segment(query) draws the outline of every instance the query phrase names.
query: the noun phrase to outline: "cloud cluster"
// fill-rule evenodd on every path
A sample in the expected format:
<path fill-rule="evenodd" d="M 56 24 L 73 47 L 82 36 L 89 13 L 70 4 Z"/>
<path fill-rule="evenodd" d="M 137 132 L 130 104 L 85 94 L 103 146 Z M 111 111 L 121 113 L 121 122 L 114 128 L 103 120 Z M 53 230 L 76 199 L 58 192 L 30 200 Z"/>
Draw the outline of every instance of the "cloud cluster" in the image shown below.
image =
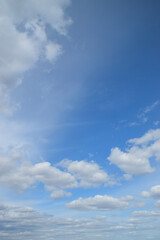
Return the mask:
<path fill-rule="evenodd" d="M 131 175 L 141 175 L 147 173 L 152 173 L 155 169 L 151 167 L 150 162 L 150 158 L 155 158 L 158 162 L 160 159 L 160 129 L 154 129 L 156 130 L 151 130 L 149 131 L 143 136 L 139 138 L 130 139 L 128 142 L 130 145 L 126 150 L 125 152 L 121 151 L 118 147 L 112 149 L 111 152 L 110 156 L 108 158 L 111 164 L 115 164 L 117 166 L 124 172 Z"/>
<path fill-rule="evenodd" d="M 73 176 L 69 173 L 62 171 L 57 168 L 53 166 L 48 162 L 44 162 L 33 164 L 28 161 L 25 161 L 22 156 L 17 153 L 16 155 L 11 155 L 7 157 L 0 157 L 0 163 L 1 167 L 0 174 L 0 183 L 8 186 L 11 188 L 15 189 L 17 191 L 23 191 L 29 188 L 29 187 L 37 182 L 42 182 L 45 186 L 48 191 L 53 191 L 59 189 L 73 188 L 78 186 L 75 177 Z M 56 195 L 52 194 L 53 198 Z"/>
<path fill-rule="evenodd" d="M 96 197 L 90 197 L 85 199 L 81 198 L 78 199 L 66 204 L 67 207 L 71 209 L 74 209 L 82 211 L 86 210 L 90 210 L 105 211 L 117 209 L 125 209 L 129 207 L 129 205 L 128 201 L 133 200 L 133 198 L 132 196 L 128 196 L 120 198 L 114 198 L 110 196 L 104 195 L 105 196 L 99 195 L 94 196 Z"/>
<path fill-rule="evenodd" d="M 2 0 L 0 3 L 0 27 L 1 31 L 0 46 L 1 57 L 0 58 L 0 111 L 6 114 L 11 114 L 14 110 L 16 106 L 10 103 L 10 92 L 21 83 L 21 80 L 23 73 L 33 68 L 37 61 L 42 58 L 52 62 L 62 53 L 62 49 L 61 45 L 49 39 L 46 29 L 47 23 L 54 30 L 63 35 L 66 35 L 67 31 L 67 27 L 71 24 L 71 19 L 65 17 L 64 10 L 70 4 L 70 0 L 51 1 L 49 0 L 45 1 L 41 0 L 30 1 L 32 0 L 16 1 Z"/>
<path fill-rule="evenodd" d="M 79 185 L 82 187 L 86 187 L 97 186 L 100 184 L 107 183 L 105 184 L 109 183 L 109 177 L 105 171 L 101 169 L 99 165 L 92 161 L 91 162 L 83 161 L 73 161 L 66 159 L 65 159 L 59 163 L 59 165 L 66 169 L 67 169 L 67 171 L 74 175 L 77 180 L 79 180 Z"/>
<path fill-rule="evenodd" d="M 67 240 L 71 239 L 80 240 L 85 239 L 92 240 L 96 240 L 97 238 L 101 240 L 105 240 L 107 235 L 107 239 L 114 239 L 118 240 L 122 239 L 127 240 L 128 238 L 135 239 L 139 239 L 146 240 L 146 236 L 151 236 L 155 238 L 153 239 L 158 239 L 159 235 L 159 219 L 160 213 L 153 211 L 136 211 L 131 214 L 136 218 L 129 219 L 121 215 L 113 218 L 112 215 L 107 214 L 107 218 L 104 214 L 99 216 L 93 216 L 90 218 L 61 218 L 46 214 L 43 214 L 34 210 L 32 207 L 26 206 L 10 206 L 0 203 L 0 227 L 1 225 L 0 238 L 2 240 L 21 240 L 21 239 L 25 240 L 32 239 L 37 240 L 41 239 L 45 240 L 54 239 L 60 240 L 64 239 L 64 235 Z"/>
<path fill-rule="evenodd" d="M 58 165 L 65 167 L 65 171 L 60 169 L 56 166 L 52 166 L 51 163 L 45 161 L 33 164 L 23 157 L 23 153 L 19 152 L 15 150 L 11 152 L 9 156 L 0 156 L 0 163 L 1 167 L 0 172 L 0 183 L 8 186 L 20 192 L 26 190 L 32 185 L 40 182 L 44 184 L 46 190 L 51 191 L 51 197 L 54 199 L 58 199 L 63 197 L 67 197 L 71 196 L 71 192 L 65 192 L 64 189 L 70 189 L 80 187 L 94 187 L 107 182 L 109 178 L 107 174 L 104 170 L 100 169 L 99 165 L 93 162 L 79 161 L 64 160 Z"/>

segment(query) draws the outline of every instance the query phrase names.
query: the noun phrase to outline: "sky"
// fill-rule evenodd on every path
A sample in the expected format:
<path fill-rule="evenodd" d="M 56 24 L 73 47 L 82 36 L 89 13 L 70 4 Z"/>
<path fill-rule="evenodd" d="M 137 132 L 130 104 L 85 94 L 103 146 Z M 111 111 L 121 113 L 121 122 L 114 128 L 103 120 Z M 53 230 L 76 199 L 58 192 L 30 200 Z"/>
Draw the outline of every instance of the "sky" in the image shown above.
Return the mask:
<path fill-rule="evenodd" d="M 160 2 L 156 0 L 46 0 L 0 0 L 0 180 L 0 240 L 60 240 L 64 239 L 85 240 L 122 240 L 148 239 L 159 240 L 160 210 L 160 93 Z"/>

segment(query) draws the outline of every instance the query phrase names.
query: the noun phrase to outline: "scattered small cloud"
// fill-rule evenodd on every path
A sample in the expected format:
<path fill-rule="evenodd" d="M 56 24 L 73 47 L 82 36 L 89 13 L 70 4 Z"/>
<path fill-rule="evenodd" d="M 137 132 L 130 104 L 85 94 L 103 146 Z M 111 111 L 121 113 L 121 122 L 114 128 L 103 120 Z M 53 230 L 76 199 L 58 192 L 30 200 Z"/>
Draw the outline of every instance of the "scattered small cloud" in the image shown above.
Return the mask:
<path fill-rule="evenodd" d="M 142 210 L 144 211 L 135 211 L 133 212 L 133 216 L 142 217 L 159 217 L 160 216 L 160 212 L 152 211 Z"/>
<path fill-rule="evenodd" d="M 132 175 L 129 174 L 125 174 L 123 175 L 124 179 L 128 181 L 132 179 Z"/>
<path fill-rule="evenodd" d="M 159 207 L 160 205 L 160 185 L 156 185 L 156 186 L 151 187 L 150 191 L 143 191 L 141 194 L 142 197 L 147 198 L 152 198 L 157 200 L 157 202 L 155 204 L 156 207 Z"/>
<path fill-rule="evenodd" d="M 51 197 L 52 199 L 56 200 L 60 199 L 64 197 L 70 197 L 72 194 L 70 192 L 66 192 L 62 190 L 56 190 L 52 192 Z"/>
<path fill-rule="evenodd" d="M 148 116 L 150 112 L 154 111 L 156 107 L 160 104 L 160 100 L 158 100 L 156 101 L 152 104 L 148 106 L 142 110 L 141 109 L 140 113 L 138 113 L 135 120 L 130 122 L 126 120 L 124 120 L 120 121 L 120 124 L 125 127 L 133 127 L 141 125 L 147 123 L 149 119 L 149 116 Z M 159 121 L 155 121 L 152 123 L 156 126 L 160 125 L 159 124 Z"/>
<path fill-rule="evenodd" d="M 94 154 L 92 153 L 88 153 L 89 158 L 93 158 L 94 156 Z"/>

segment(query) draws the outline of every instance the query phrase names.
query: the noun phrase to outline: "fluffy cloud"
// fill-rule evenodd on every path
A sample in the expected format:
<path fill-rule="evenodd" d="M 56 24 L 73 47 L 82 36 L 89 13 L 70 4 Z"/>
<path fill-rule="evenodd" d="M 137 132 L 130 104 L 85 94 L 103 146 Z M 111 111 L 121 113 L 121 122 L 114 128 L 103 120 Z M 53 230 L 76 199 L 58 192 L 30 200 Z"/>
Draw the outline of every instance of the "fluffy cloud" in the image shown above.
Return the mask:
<path fill-rule="evenodd" d="M 7 157 L 0 157 L 0 163 L 1 167 L 0 174 L 0 183 L 3 184 L 7 185 L 17 191 L 23 191 L 27 189 L 30 185 L 34 183 L 34 179 L 29 170 L 30 169 L 30 165 L 29 164 L 24 162 L 20 165 L 21 162 L 19 154 L 17 154 L 17 156 L 12 155 Z"/>
<path fill-rule="evenodd" d="M 23 151 L 20 152 L 19 149 L 12 150 L 8 156 L 0 156 L 0 163 L 1 167 L 0 172 L 0 183 L 8 186 L 14 189 L 19 192 L 23 191 L 27 189 L 32 185 L 40 182 L 44 184 L 46 190 L 51 191 L 51 198 L 58 199 L 63 197 L 67 197 L 71 196 L 71 192 L 65 192 L 64 189 L 70 189 L 80 187 L 94 187 L 107 182 L 108 180 L 108 176 L 106 172 L 93 162 L 77 161 L 65 160 L 61 161 L 59 165 L 65 167 L 65 171 L 55 166 L 52 166 L 51 163 L 45 161 L 33 164 L 34 163 L 29 162 L 23 153 Z"/>
<path fill-rule="evenodd" d="M 23 191 L 27 189 L 32 185 L 38 182 L 39 182 L 43 183 L 48 191 L 54 191 L 58 189 L 62 189 L 78 187 L 77 186 L 76 178 L 69 173 L 62 171 L 57 168 L 53 166 L 48 162 L 44 162 L 33 164 L 32 164 L 27 160 L 23 158 L 25 156 L 19 152 L 15 152 L 6 157 L 0 157 L 0 163 L 1 167 L 0 172 L 0 183 L 9 186 L 9 187 L 14 189 L 19 192 Z M 61 196 L 65 196 L 67 194 L 63 193 L 63 195 L 60 191 L 59 194 L 61 193 Z M 53 199 L 54 197 L 56 193 L 56 192 L 52 195 Z"/>
<path fill-rule="evenodd" d="M 80 186 L 85 187 L 96 186 L 100 184 L 107 183 L 109 183 L 109 178 L 107 174 L 104 170 L 100 169 L 100 166 L 94 162 L 93 161 L 89 162 L 85 161 L 73 161 L 66 159 L 62 161 L 58 164 L 68 170 L 68 172 L 72 173 L 75 177 L 76 179 L 80 181 Z"/>
<path fill-rule="evenodd" d="M 22 23 L 24 21 L 30 21 L 38 17 L 45 23 L 50 24 L 52 28 L 59 32 L 61 34 L 66 34 L 66 27 L 70 25 L 72 21 L 70 18 L 66 18 L 65 14 L 64 13 L 64 9 L 70 5 L 71 1 L 69 0 L 52 0 L 54 1 L 46 0 L 47 1 L 39 0 L 28 0 L 20 1 L 14 0 L 11 2 L 8 0 L 2 0 L 1 3 L 1 13 L 6 14 L 4 15 L 9 15 L 13 23 L 17 25 L 18 24 Z"/>
<path fill-rule="evenodd" d="M 158 128 L 159 129 L 154 129 L 150 130 L 145 134 L 141 137 L 139 138 L 134 138 L 129 140 L 128 143 L 134 144 L 137 145 L 147 145 L 152 142 L 156 142 L 156 141 L 160 140 L 160 129 Z"/>
<path fill-rule="evenodd" d="M 157 186 L 153 186 L 150 190 L 149 192 L 145 191 L 143 191 L 141 195 L 144 197 L 151 197 L 156 199 L 160 199 L 160 185 L 155 185 Z"/>
<path fill-rule="evenodd" d="M 10 103 L 10 92 L 21 83 L 21 79 L 24 73 L 34 67 L 35 63 L 42 58 L 53 62 L 62 52 L 62 47 L 57 43 L 51 42 L 46 33 L 46 25 L 48 24 L 60 34 L 66 35 L 67 27 L 71 24 L 71 20 L 66 18 L 63 10 L 70 4 L 69 0 L 52 1 L 48 0 L 44 1 L 43 0 L 35 1 L 28 0 L 20 1 L 12 0 L 14 1 L 2 0 L 0 3 L 0 27 L 1 31 L 0 46 L 1 57 L 0 58 L 0 111 L 6 114 L 11 114 L 17 106 Z"/>
<path fill-rule="evenodd" d="M 159 200 L 155 203 L 155 207 L 160 207 L 160 185 L 155 185 L 157 186 L 153 186 L 150 190 L 151 191 L 144 191 L 140 194 L 144 197 L 147 198 L 152 198 L 157 199 Z"/>
<path fill-rule="evenodd" d="M 128 174 L 132 174 L 139 175 L 147 173 L 152 173 L 155 169 L 151 167 L 149 159 L 154 157 L 157 161 L 160 160 L 160 129 L 154 129 L 156 130 L 151 130 L 149 131 L 143 136 L 139 138 L 130 139 L 127 143 L 131 144 L 128 149 L 127 148 L 125 152 L 121 151 L 118 147 L 112 149 L 111 152 L 110 156 L 108 158 L 109 161 L 119 167 L 120 169 Z"/>
<path fill-rule="evenodd" d="M 72 209 L 81 210 L 91 210 L 106 211 L 116 209 L 125 209 L 129 207 L 129 205 L 128 201 L 133 200 L 132 196 L 128 196 L 120 198 L 114 198 L 110 196 L 104 195 L 105 196 L 99 195 L 94 196 L 96 197 L 90 197 L 85 199 L 81 198 L 78 199 L 66 204 L 67 207 Z"/>
<path fill-rule="evenodd" d="M 36 164 L 32 167 L 31 171 L 35 179 L 39 181 L 44 183 L 46 187 L 49 191 L 59 188 L 73 188 L 77 186 L 77 184 L 75 178 L 70 173 L 64 172 L 55 167 L 51 166 L 52 165 L 48 162 L 44 162 Z"/>

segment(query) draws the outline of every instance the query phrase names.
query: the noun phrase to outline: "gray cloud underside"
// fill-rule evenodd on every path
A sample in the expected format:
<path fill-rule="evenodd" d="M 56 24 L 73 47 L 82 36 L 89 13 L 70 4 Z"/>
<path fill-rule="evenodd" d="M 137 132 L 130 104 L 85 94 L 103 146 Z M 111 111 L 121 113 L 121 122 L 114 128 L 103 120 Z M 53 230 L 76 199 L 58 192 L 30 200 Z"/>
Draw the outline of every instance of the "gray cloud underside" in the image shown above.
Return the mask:
<path fill-rule="evenodd" d="M 59 240 L 66 239 L 70 239 L 81 240 L 86 238 L 89 239 L 97 239 L 105 240 L 106 237 L 118 240 L 122 239 L 127 240 L 129 236 L 131 240 L 135 238 L 145 240 L 152 235 L 155 240 L 158 240 L 159 228 L 158 212 L 138 212 L 134 212 L 133 215 L 137 217 L 131 219 L 119 218 L 114 220 L 108 216 L 107 218 L 104 216 L 99 216 L 92 218 L 88 219 L 84 218 L 82 219 L 62 218 L 56 218 L 50 215 L 42 214 L 38 213 L 33 209 L 29 207 L 14 207 L 7 206 L 0 204 L 0 238 L 3 240 L 25 240 L 32 239 L 36 240 L 40 239 L 47 240 L 55 239 Z M 148 218 L 149 215 L 154 215 L 154 218 Z M 147 222 L 145 218 L 147 214 Z M 154 228 L 152 223 L 154 222 Z M 142 234 L 142 230 L 143 232 L 143 237 Z"/>

